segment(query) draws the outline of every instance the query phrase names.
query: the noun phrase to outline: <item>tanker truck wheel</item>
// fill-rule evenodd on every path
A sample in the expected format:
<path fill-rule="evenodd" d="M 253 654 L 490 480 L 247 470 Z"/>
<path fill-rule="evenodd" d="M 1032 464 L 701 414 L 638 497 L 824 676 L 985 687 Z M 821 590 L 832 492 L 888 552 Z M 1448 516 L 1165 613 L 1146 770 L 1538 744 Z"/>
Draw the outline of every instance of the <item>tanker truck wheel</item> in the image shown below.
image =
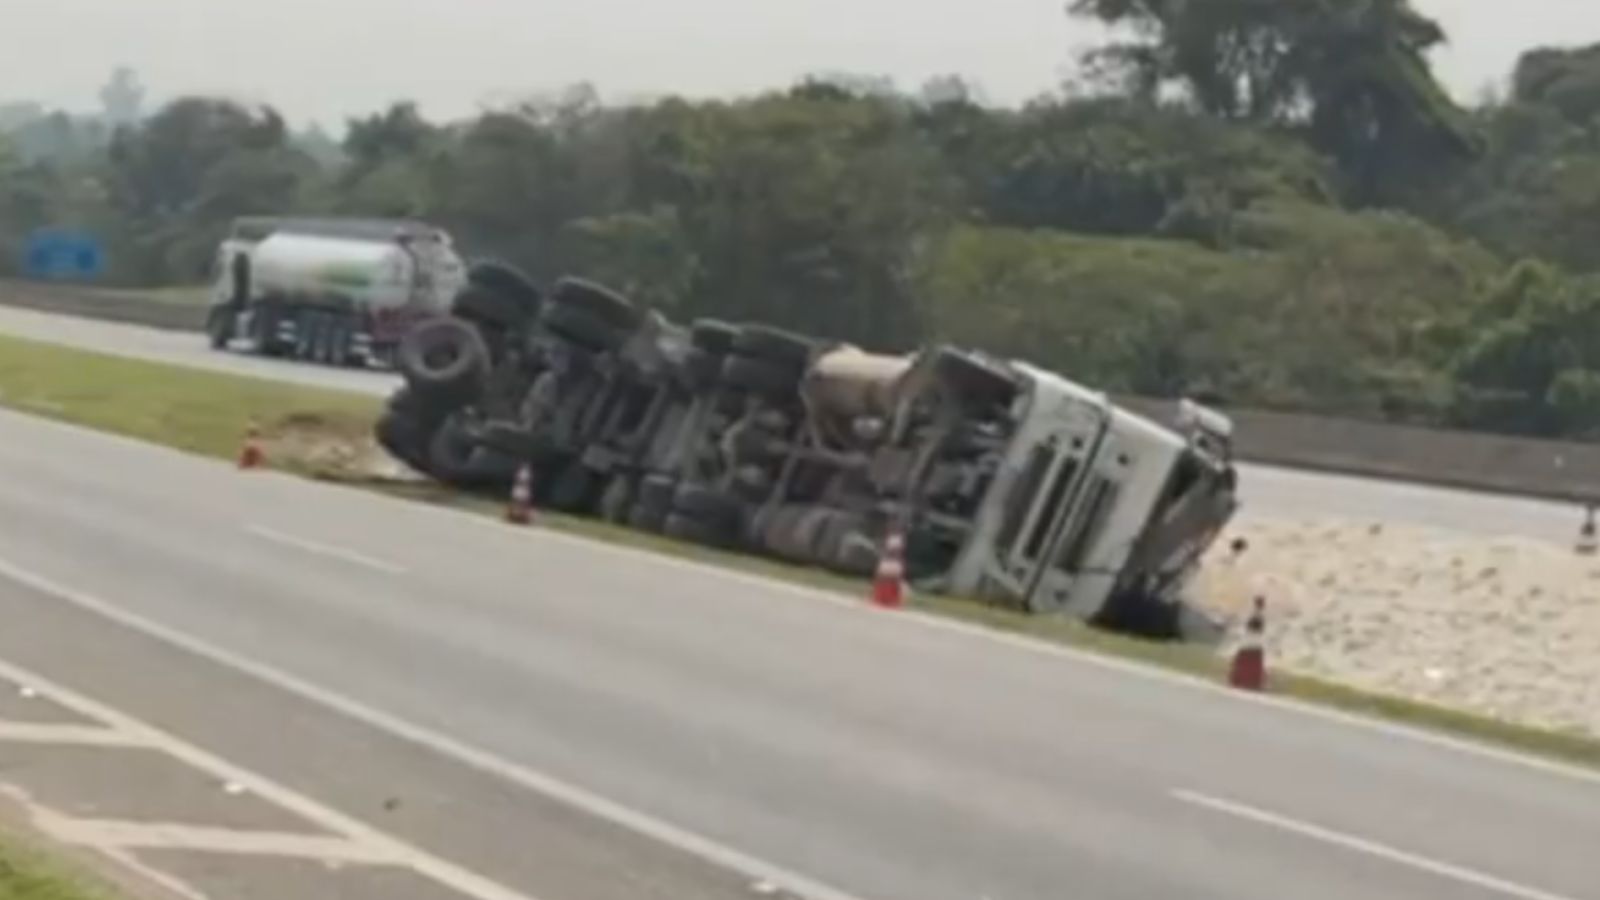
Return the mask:
<path fill-rule="evenodd" d="M 278 337 L 280 317 L 273 308 L 257 306 L 251 313 L 249 328 L 250 336 L 257 352 L 264 356 L 276 358 L 284 356 L 288 350 Z"/>
<path fill-rule="evenodd" d="M 481 285 L 470 284 L 458 293 L 452 305 L 452 315 L 487 328 L 512 330 L 520 328 L 537 315 L 537 307 L 525 308 L 517 301 L 508 296 Z"/>
<path fill-rule="evenodd" d="M 639 326 L 642 316 L 631 302 L 607 287 L 580 278 L 566 277 L 559 280 L 552 289 L 550 298 L 554 304 L 564 307 L 581 310 L 593 318 L 622 333 L 630 333 Z"/>
<path fill-rule="evenodd" d="M 756 324 L 745 326 L 739 330 L 732 343 L 732 352 L 739 355 L 797 368 L 802 368 L 808 365 L 817 347 L 814 341 L 793 332 L 769 326 Z"/>
<path fill-rule="evenodd" d="M 733 535 L 704 520 L 690 517 L 674 512 L 669 514 L 663 524 L 662 530 L 665 535 L 678 541 L 717 548 L 730 548 L 733 544 Z"/>
<path fill-rule="evenodd" d="M 220 351 L 226 349 L 230 338 L 235 328 L 236 316 L 232 309 L 222 306 L 215 306 L 207 313 L 206 332 L 211 349 Z"/>
<path fill-rule="evenodd" d="M 328 316 L 324 313 L 312 313 L 309 318 L 309 342 L 310 348 L 308 356 L 309 361 L 318 364 L 327 364 L 330 354 L 330 322 Z"/>
<path fill-rule="evenodd" d="M 628 517 L 628 524 L 635 529 L 651 533 L 659 533 L 664 529 L 666 520 L 671 512 L 673 498 L 677 488 L 677 481 L 669 476 L 656 474 L 647 476 L 640 482 L 635 503 Z"/>
<path fill-rule="evenodd" d="M 684 372 L 690 390 L 700 394 L 717 386 L 723 363 L 723 357 L 698 347 L 689 351 L 684 363 Z"/>
<path fill-rule="evenodd" d="M 502 323 L 509 325 L 529 321 L 537 316 L 544 299 L 542 292 L 524 272 L 512 264 L 496 259 L 477 260 L 469 266 L 467 275 L 469 286 L 477 288 L 493 296 L 499 301 L 497 305 L 500 311 L 511 316 L 513 320 Z"/>
<path fill-rule="evenodd" d="M 715 356 L 724 356 L 731 352 L 740 332 L 739 327 L 724 321 L 710 319 L 701 319 L 692 324 L 691 341 L 695 348 Z"/>
<path fill-rule="evenodd" d="M 784 363 L 741 355 L 728 357 L 723 363 L 721 377 L 723 384 L 734 389 L 780 398 L 795 394 L 798 390 L 804 371 L 794 363 Z"/>
<path fill-rule="evenodd" d="M 547 330 L 583 348 L 597 352 L 611 352 L 623 346 L 630 333 L 619 329 L 581 307 L 555 304 L 545 307 L 542 317 L 542 322 Z"/>
<path fill-rule="evenodd" d="M 429 474 L 429 447 L 442 422 L 448 415 L 448 411 L 426 403 L 403 385 L 389 400 L 375 430 L 375 436 L 379 444 L 394 457 L 420 473 Z"/>
<path fill-rule="evenodd" d="M 351 351 L 352 326 L 347 316 L 335 316 L 330 319 L 328 330 L 328 361 L 331 365 L 343 368 L 350 364 Z"/>
<path fill-rule="evenodd" d="M 469 402 L 482 391 L 489 368 L 489 353 L 479 332 L 471 324 L 455 318 L 437 318 L 422 323 L 408 332 L 402 340 L 397 353 L 397 362 L 402 374 L 415 393 L 438 405 L 453 406 Z"/>
<path fill-rule="evenodd" d="M 302 310 L 294 316 L 295 338 L 289 354 L 292 358 L 299 360 L 309 360 L 313 358 L 316 317 L 312 312 Z"/>
<path fill-rule="evenodd" d="M 430 474 L 428 452 L 433 436 L 432 429 L 422 422 L 391 410 L 384 413 L 376 425 L 375 436 L 379 444 L 393 457 L 419 473 Z"/>
<path fill-rule="evenodd" d="M 624 474 L 617 474 L 610 479 L 599 501 L 599 514 L 604 521 L 614 524 L 626 524 L 634 501 L 635 485 L 633 478 Z"/>
<path fill-rule="evenodd" d="M 744 529 L 745 506 L 737 497 L 703 484 L 682 484 L 673 495 L 671 513 L 666 524 L 668 534 L 675 537 L 686 538 L 722 546 L 731 545 Z M 692 530 L 697 537 L 690 538 L 684 533 L 673 533 L 673 521 L 678 520 L 680 527 L 685 521 L 694 523 Z"/>
<path fill-rule="evenodd" d="M 549 500 L 551 507 L 558 511 L 573 514 L 586 514 L 591 512 L 595 505 L 599 480 L 595 472 L 577 463 L 573 463 L 557 476 Z"/>
<path fill-rule="evenodd" d="M 428 472 L 447 484 L 464 489 L 474 489 L 493 486 L 501 472 L 483 452 L 468 429 L 468 419 L 459 412 L 448 417 L 434 433 L 428 447 Z"/>

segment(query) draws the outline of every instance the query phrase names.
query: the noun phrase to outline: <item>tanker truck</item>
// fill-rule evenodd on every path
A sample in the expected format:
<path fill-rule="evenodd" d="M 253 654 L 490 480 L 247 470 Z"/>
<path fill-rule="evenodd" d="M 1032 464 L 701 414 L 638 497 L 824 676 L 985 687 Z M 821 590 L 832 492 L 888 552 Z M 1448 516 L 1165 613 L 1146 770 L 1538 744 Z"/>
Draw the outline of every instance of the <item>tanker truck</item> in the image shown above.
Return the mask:
<path fill-rule="evenodd" d="M 238 220 L 219 250 L 206 330 L 212 348 L 220 350 L 241 342 L 252 352 L 335 365 L 388 365 L 400 338 L 417 322 L 445 313 L 465 282 L 465 270 L 446 233 L 423 223 L 391 220 L 280 218 L 252 217 Z"/>
<path fill-rule="evenodd" d="M 797 386 L 797 417 L 768 416 L 759 440 L 727 441 L 738 449 L 709 489 L 726 498 L 724 508 L 759 495 L 743 512 L 747 547 L 798 563 L 865 577 L 876 565 L 883 536 L 891 530 L 904 535 L 908 580 L 929 591 L 975 597 L 1040 613 L 1059 612 L 1120 629 L 1157 637 L 1215 638 L 1217 629 L 1181 602 L 1184 586 L 1237 505 L 1229 422 L 1211 410 L 1186 402 L 1175 428 L 1162 427 L 1053 372 L 948 346 L 934 346 L 903 357 L 874 354 L 846 345 L 819 350 Z M 679 487 L 678 517 L 711 508 L 701 487 Z"/>
<path fill-rule="evenodd" d="M 1128 631 L 1159 637 L 1215 637 L 1216 629 L 1181 602 L 1184 585 L 1237 506 L 1229 422 L 1223 416 L 1186 402 L 1173 428 L 1133 414 L 1104 396 L 1039 367 L 942 345 L 897 357 L 814 340 L 767 326 L 702 321 L 685 330 L 654 314 L 620 316 L 627 302 L 593 285 L 561 282 L 544 309 L 498 351 L 480 335 L 500 334 L 458 302 L 458 316 L 417 329 L 401 357 L 410 386 L 395 397 L 379 433 L 386 446 L 416 454 L 415 421 L 471 423 L 455 433 L 464 460 L 492 452 L 505 461 L 493 486 L 500 490 L 517 464 L 528 463 L 561 507 L 679 538 L 859 575 L 872 570 L 885 532 L 905 535 L 909 576 L 918 587 L 1040 612 L 1058 612 Z M 552 342 L 580 352 L 549 371 Z M 448 382 L 453 413 L 442 419 L 440 386 Z"/>

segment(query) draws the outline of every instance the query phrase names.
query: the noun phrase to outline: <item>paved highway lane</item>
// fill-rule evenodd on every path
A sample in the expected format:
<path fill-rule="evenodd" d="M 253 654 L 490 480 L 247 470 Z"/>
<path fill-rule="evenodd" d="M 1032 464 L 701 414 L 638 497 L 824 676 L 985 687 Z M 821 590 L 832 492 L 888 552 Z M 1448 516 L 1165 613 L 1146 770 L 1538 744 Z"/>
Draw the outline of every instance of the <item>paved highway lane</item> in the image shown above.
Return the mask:
<path fill-rule="evenodd" d="M 1330 517 L 1412 524 L 1486 534 L 1511 534 L 1567 542 L 1574 537 L 1582 513 L 1570 504 L 1397 483 L 1391 481 L 1321 474 L 1262 466 L 1244 466 L 1242 484 L 1248 511 L 1293 517 Z M 0 306 L 0 332 L 103 352 L 244 375 L 384 395 L 392 391 L 398 380 L 393 374 L 374 371 L 349 371 L 209 350 L 200 336 Z"/>
<path fill-rule="evenodd" d="M 388 395 L 399 381 L 395 374 L 374 370 L 337 369 L 243 354 L 212 351 L 202 335 L 121 323 L 45 313 L 33 310 L 0 305 L 0 333 L 110 354 L 279 381 L 378 395 Z"/>
<path fill-rule="evenodd" d="M 1497 898 L 1572 900 L 1600 897 L 1600 778 L 1503 758 L 914 616 L 894 616 L 758 579 L 273 475 L 243 476 L 224 466 L 12 414 L 0 414 L 0 615 L 32 622 L 65 646 L 110 646 L 78 667 L 145 669 L 105 631 L 159 635 L 188 649 L 165 653 L 200 672 L 180 682 L 114 685 L 129 713 L 198 724 L 295 703 L 331 710 L 367 730 L 360 770 L 408 772 L 413 790 L 443 798 L 468 777 L 499 781 L 511 803 L 449 805 L 449 820 L 413 823 L 412 841 L 536 896 L 611 897 L 606 869 L 579 876 L 528 865 L 503 839 L 481 847 L 469 835 L 596 833 L 612 859 L 637 857 L 683 896 L 769 876 L 817 897 L 910 898 Z M 211 724 L 204 744 L 334 804 L 352 790 L 331 756 L 320 770 L 305 761 L 318 750 L 316 728 L 283 749 Z M 0 655 L 26 653 L 36 641 L 0 641 Z"/>

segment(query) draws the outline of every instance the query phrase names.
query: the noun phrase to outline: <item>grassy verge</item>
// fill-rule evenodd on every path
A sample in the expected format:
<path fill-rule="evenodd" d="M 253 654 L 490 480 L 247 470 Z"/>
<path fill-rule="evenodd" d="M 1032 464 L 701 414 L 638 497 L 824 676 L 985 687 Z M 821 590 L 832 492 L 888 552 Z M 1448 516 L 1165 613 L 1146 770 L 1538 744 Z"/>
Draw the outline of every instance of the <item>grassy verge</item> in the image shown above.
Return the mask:
<path fill-rule="evenodd" d="M 379 402 L 374 398 L 103 355 L 0 335 L 0 405 L 213 457 L 227 458 L 238 452 L 244 432 L 254 422 L 269 434 L 289 427 L 316 424 L 334 435 L 366 435 Z"/>
<path fill-rule="evenodd" d="M 0 831 L 0 900 L 110 900 L 119 895 L 98 879 L 71 870 L 66 863 L 38 849 L 36 839 L 21 837 L 8 831 Z"/>
<path fill-rule="evenodd" d="M 191 306 L 203 306 L 209 302 L 211 291 L 210 286 L 200 285 L 179 286 L 154 288 L 92 288 L 93 293 L 107 298 L 124 301 L 146 301 Z"/>
<path fill-rule="evenodd" d="M 259 422 L 268 435 L 307 425 L 332 439 L 364 443 L 377 401 L 339 392 L 310 389 L 152 363 L 120 359 L 0 336 L 0 404 L 209 456 L 231 458 L 248 423 Z M 1356 713 L 1406 723 L 1600 768 L 1600 741 L 1580 735 L 1519 726 L 1478 715 L 1300 676 L 1277 674 L 1272 687 L 1276 693 Z M 1141 641 L 1099 632 L 1066 620 L 1038 618 L 952 598 L 918 597 L 916 607 L 935 614 L 1215 680 L 1222 678 L 1224 662 L 1203 649 Z M 688 545 L 583 519 L 545 515 L 547 527 L 645 550 L 691 559 L 853 596 L 862 595 L 863 584 L 827 573 Z M 277 455 L 274 462 L 307 475 L 346 482 L 400 497 L 485 515 L 499 515 L 500 503 L 426 485 L 367 479 L 319 459 Z"/>

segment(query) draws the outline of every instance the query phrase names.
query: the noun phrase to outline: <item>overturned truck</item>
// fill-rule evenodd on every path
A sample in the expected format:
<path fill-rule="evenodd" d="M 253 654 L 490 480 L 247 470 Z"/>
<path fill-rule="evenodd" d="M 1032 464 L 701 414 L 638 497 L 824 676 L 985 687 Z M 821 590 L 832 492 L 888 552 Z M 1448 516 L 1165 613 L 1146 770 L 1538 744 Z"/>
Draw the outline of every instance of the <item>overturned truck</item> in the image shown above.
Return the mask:
<path fill-rule="evenodd" d="M 812 339 L 769 326 L 704 320 L 681 326 L 598 285 L 569 277 L 544 292 L 508 266 L 486 263 L 474 266 L 450 316 L 423 323 L 403 339 L 397 362 L 405 380 L 378 426 L 378 439 L 396 457 L 437 480 L 467 489 L 504 487 L 523 465 L 531 468 L 540 503 L 681 539 L 861 576 L 873 570 L 884 535 L 892 530 L 904 535 L 908 580 L 919 589 L 974 598 L 1036 612 L 1062 612 L 1107 627 L 1158 637 L 1213 638 L 1217 628 L 1182 601 L 1184 586 L 1237 505 L 1229 421 L 1188 401 L 1170 428 L 1133 414 L 1101 395 L 1042 368 L 941 344 L 894 356 Z"/>

